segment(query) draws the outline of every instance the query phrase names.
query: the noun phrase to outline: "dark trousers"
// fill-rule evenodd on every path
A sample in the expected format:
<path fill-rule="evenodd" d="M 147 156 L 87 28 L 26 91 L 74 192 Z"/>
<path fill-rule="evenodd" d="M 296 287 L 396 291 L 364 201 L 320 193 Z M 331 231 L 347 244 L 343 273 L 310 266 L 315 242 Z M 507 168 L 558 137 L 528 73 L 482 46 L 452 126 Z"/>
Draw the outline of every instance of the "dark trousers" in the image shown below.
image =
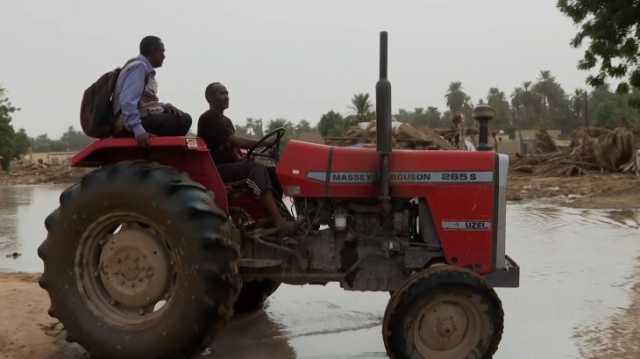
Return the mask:
<path fill-rule="evenodd" d="M 188 132 L 192 124 L 192 120 L 189 114 L 185 113 L 177 114 L 177 115 L 167 112 L 155 113 L 146 115 L 141 118 L 142 125 L 148 133 L 159 136 L 185 136 Z M 114 137 L 131 137 L 134 135 L 129 131 L 123 128 L 114 134 Z"/>
<path fill-rule="evenodd" d="M 189 114 L 181 113 L 176 115 L 168 112 L 161 113 L 157 113 L 149 114 L 141 118 L 142 124 L 146 131 L 152 134 L 160 136 L 183 136 L 187 134 L 192 124 L 192 120 Z"/>
<path fill-rule="evenodd" d="M 273 167 L 267 167 L 252 160 L 241 160 L 241 161 L 216 165 L 222 179 L 226 183 L 234 182 L 246 179 L 247 184 L 259 198 L 265 191 L 271 191 L 277 199 L 282 196 L 282 191 L 278 181 Z"/>

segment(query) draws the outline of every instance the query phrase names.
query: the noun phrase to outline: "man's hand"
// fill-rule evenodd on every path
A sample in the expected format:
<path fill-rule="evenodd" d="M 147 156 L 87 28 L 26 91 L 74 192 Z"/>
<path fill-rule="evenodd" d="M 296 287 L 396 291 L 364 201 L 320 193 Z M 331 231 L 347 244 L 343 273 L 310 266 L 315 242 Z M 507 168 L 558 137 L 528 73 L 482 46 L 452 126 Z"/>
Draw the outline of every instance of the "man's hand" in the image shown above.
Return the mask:
<path fill-rule="evenodd" d="M 150 146 L 149 143 L 150 134 L 146 132 L 141 134 L 136 137 L 136 141 L 138 145 L 138 146 L 147 148 Z"/>

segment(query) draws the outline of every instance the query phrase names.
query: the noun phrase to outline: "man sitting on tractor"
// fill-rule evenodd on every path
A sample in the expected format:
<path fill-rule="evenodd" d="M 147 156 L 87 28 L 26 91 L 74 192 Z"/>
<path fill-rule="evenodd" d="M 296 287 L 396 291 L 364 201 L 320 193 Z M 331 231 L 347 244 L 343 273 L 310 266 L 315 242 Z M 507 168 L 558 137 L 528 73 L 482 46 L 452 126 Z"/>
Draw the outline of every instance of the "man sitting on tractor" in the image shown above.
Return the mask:
<path fill-rule="evenodd" d="M 205 96 L 210 108 L 200 116 L 198 124 L 198 136 L 204 139 L 222 178 L 225 183 L 235 182 L 245 179 L 247 184 L 252 190 L 256 196 L 260 198 L 274 221 L 279 233 L 283 235 L 293 234 L 297 228 L 297 223 L 286 220 L 282 215 L 275 198 L 281 195 L 275 174 L 271 169 L 252 160 L 242 157 L 240 150 L 253 148 L 259 141 L 235 134 L 235 129 L 230 119 L 223 114 L 229 105 L 229 97 L 227 88 L 220 83 L 215 82 L 206 87 Z"/>
<path fill-rule="evenodd" d="M 161 136 L 183 136 L 187 134 L 192 122 L 190 115 L 181 111 L 169 103 L 160 103 L 157 95 L 158 87 L 155 77 L 155 68 L 161 67 L 165 58 L 165 49 L 161 39 L 155 36 L 146 36 L 140 43 L 140 55 L 128 61 L 119 74 L 113 96 L 114 101 L 114 112 L 117 116 L 115 137 L 121 137 L 134 136 L 140 146 L 148 146 L 149 133 Z"/>

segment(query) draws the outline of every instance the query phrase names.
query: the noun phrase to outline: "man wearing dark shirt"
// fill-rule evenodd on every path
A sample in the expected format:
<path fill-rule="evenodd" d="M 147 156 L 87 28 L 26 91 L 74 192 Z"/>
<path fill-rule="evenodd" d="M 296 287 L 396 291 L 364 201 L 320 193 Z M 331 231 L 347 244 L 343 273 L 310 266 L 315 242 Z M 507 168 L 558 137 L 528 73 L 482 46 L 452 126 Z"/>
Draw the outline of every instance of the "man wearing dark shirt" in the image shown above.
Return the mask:
<path fill-rule="evenodd" d="M 250 159 L 243 159 L 240 153 L 240 148 L 249 149 L 256 145 L 258 141 L 237 135 L 231 120 L 224 115 L 224 110 L 228 109 L 229 101 L 228 91 L 225 86 L 219 83 L 212 83 L 205 89 L 205 96 L 210 108 L 200 116 L 198 124 L 198 136 L 204 139 L 222 178 L 225 183 L 233 182 L 246 179 L 249 186 L 262 201 L 272 217 L 281 235 L 293 234 L 297 228 L 296 223 L 285 220 L 281 213 L 277 204 L 275 194 L 276 190 L 268 169 Z"/>

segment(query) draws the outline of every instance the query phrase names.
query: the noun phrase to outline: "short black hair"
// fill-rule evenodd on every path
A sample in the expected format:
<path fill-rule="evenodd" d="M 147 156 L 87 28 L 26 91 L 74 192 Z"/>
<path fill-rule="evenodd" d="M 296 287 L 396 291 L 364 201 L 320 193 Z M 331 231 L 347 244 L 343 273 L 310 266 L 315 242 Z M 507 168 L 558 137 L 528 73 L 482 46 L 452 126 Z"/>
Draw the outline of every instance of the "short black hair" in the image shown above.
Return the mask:
<path fill-rule="evenodd" d="M 215 87 L 221 86 L 225 86 L 222 83 L 218 82 L 213 82 L 206 87 L 205 92 L 205 98 L 208 102 L 210 100 L 213 95 L 213 94 Z"/>
<path fill-rule="evenodd" d="M 145 55 L 145 56 L 150 55 L 153 50 L 163 47 L 163 45 L 162 41 L 159 37 L 151 35 L 144 37 L 141 41 L 139 46 L 140 54 Z"/>

